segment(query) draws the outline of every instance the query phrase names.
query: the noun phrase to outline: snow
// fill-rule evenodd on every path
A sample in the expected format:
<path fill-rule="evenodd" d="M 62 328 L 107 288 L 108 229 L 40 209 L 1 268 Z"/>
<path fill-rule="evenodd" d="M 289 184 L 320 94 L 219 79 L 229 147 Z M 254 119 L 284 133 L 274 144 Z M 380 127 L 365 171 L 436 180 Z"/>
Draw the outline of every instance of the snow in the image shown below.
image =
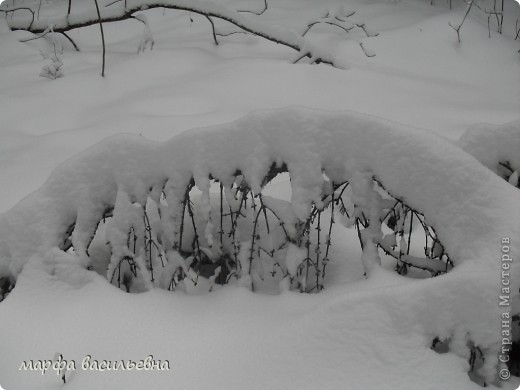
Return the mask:
<path fill-rule="evenodd" d="M 289 274 L 294 277 L 297 273 L 299 267 L 306 258 L 306 252 L 305 250 L 294 245 L 290 244 L 287 250 L 286 259 L 286 263 Z"/>
<path fill-rule="evenodd" d="M 520 155 L 518 151 L 520 147 L 520 121 L 513 121 L 500 126 L 494 126 L 487 124 L 480 124 L 470 127 L 461 137 L 458 142 L 462 149 L 474 156 L 484 165 L 501 175 L 503 170 L 499 163 L 508 163 L 512 170 L 503 174 L 509 173 L 511 184 L 516 185 L 518 182 L 518 172 L 520 169 Z M 514 177 L 516 177 L 516 183 L 514 183 Z"/>
<path fill-rule="evenodd" d="M 285 161 L 291 176 L 292 195 L 291 204 L 295 216 L 303 220 L 309 215 L 311 202 L 320 202 L 323 183 L 322 170 L 334 182 L 351 181 L 353 202 L 366 214 L 369 221 L 378 221 L 381 196 L 371 187 L 373 174 L 390 193 L 423 213 L 434 228 L 455 264 L 455 269 L 447 276 L 398 293 L 428 300 L 429 313 L 417 317 L 423 336 L 451 338 L 453 343 L 468 338 L 485 350 L 486 361 L 481 374 L 488 378 L 493 378 L 500 338 L 498 333 L 489 330 L 500 315 L 498 304 L 488 297 L 499 295 L 500 281 L 489 276 L 496 266 L 495 251 L 489 242 L 501 243 L 501 238 L 520 235 L 518 221 L 507 217 L 520 206 L 517 190 L 451 143 L 436 135 L 356 113 L 334 113 L 298 108 L 256 112 L 232 123 L 183 133 L 164 143 L 151 142 L 135 136 L 112 137 L 59 166 L 42 188 L 0 217 L 2 261 L 16 278 L 29 258 L 35 263 L 39 255 L 48 259 L 63 238 L 64 228 L 75 222 L 72 240 L 79 260 L 85 265 L 87 249 L 104 210 L 114 208 L 107 235 L 112 245 L 112 264 L 125 256 L 127 250 L 127 234 L 131 226 L 140 226 L 141 211 L 133 203 L 146 204 L 146 199 L 172 177 L 187 184 L 192 176 L 201 193 L 201 212 L 203 221 L 208 221 L 210 213 L 209 175 L 228 183 L 239 169 L 247 182 L 259 184 L 273 161 Z M 377 271 L 378 254 L 375 245 L 381 224 L 371 223 L 370 228 L 363 231 L 364 248 L 362 257 L 368 277 Z M 241 275 L 238 286 L 253 287 L 250 256 L 254 243 L 243 241 L 240 252 Z M 136 279 L 146 291 L 153 287 L 145 273 L 144 253 L 137 251 L 134 259 L 140 273 Z M 287 268 L 292 276 L 298 256 L 289 250 Z M 423 321 L 434 313 L 443 313 L 442 321 Z M 513 241 L 510 246 L 512 258 L 518 257 L 518 245 Z M 441 296 L 454 296 L 464 298 L 444 302 Z M 210 235 L 212 224 L 205 237 L 211 247 Z M 518 280 L 512 280 L 512 289 L 517 290 Z M 31 240 L 14 240 L 27 234 Z M 107 277 L 116 273 L 111 264 Z"/>
<path fill-rule="evenodd" d="M 116 217 L 120 207 L 133 208 L 134 201 L 144 206 L 150 190 L 158 196 L 157 190 L 173 179 L 182 184 L 174 190 L 181 199 L 192 176 L 201 193 L 201 211 L 204 222 L 210 219 L 209 175 L 229 183 L 238 169 L 256 194 L 261 192 L 260 184 L 272 162 L 280 160 L 286 163 L 291 176 L 291 206 L 296 218 L 306 220 L 312 203 L 321 204 L 324 171 L 335 183 L 352 181 L 352 199 L 370 219 L 378 219 L 369 214 L 381 200 L 379 195 L 368 187 L 374 175 L 390 193 L 423 213 L 457 261 L 472 257 L 474 262 L 479 261 L 482 248 L 472 240 L 480 236 L 486 247 L 488 242 L 516 231 L 516 221 L 501 221 L 516 207 L 518 194 L 498 177 L 447 141 L 435 135 L 355 113 L 331 113 L 298 108 L 253 113 L 233 123 L 183 133 L 162 144 L 134 136 L 116 136 L 69 160 L 56 169 L 42 188 L 0 217 L 2 261 L 11 261 L 14 275 L 21 270 L 25 261 L 35 252 L 44 252 L 59 244 L 65 229 L 74 223 L 73 243 L 80 256 L 86 251 L 95 230 L 105 211 L 114 207 Z M 117 222 L 125 235 L 132 222 Z M 29 235 L 29 242 L 12 239 L 22 235 Z M 213 240 L 208 228 L 205 235 L 210 247 Z M 380 228 L 375 223 L 370 225 L 376 235 Z M 497 227 L 498 234 L 489 229 L 489 225 Z M 452 183 L 448 189 L 444 183 Z"/>
<path fill-rule="evenodd" d="M 83 50 L 77 54 L 63 38 L 62 78 L 50 81 L 37 76 L 48 62 L 37 52 L 51 53 L 50 41 L 17 42 L 31 35 L 23 32 L 9 33 L 4 18 L 0 18 L 0 184 L 0 228 L 1 274 L 17 274 L 17 286 L 0 305 L 0 385 L 7 389 L 169 388 L 284 389 L 300 388 L 347 389 L 479 389 L 468 377 L 468 339 L 482 347 L 487 359 L 479 373 L 491 376 L 495 369 L 500 323 L 500 239 L 511 237 L 511 255 L 518 259 L 519 190 L 484 167 L 495 168 L 505 158 L 515 170 L 506 179 L 513 184 L 518 168 L 519 72 L 514 27 L 520 7 L 508 0 L 504 34 L 488 33 L 485 17 L 472 10 L 461 31 L 461 44 L 447 22 L 459 23 L 466 7 L 461 3 L 430 5 L 430 1 L 402 0 L 397 2 L 355 0 L 344 7 L 357 12 L 352 19 L 381 34 L 367 39 L 357 28 L 348 34 L 329 26 L 315 26 L 305 37 L 349 70 L 289 63 L 295 52 L 256 37 L 239 34 L 219 39 L 220 46 L 213 46 L 209 22 L 197 15 L 158 9 L 144 12 L 155 42 L 153 50 L 137 55 L 144 24 L 133 21 L 104 25 L 108 41 L 107 78 L 100 78 L 101 51 L 98 26 L 70 33 Z M 310 200 L 320 201 L 327 183 L 320 169 L 325 168 L 329 179 L 374 172 L 389 191 L 426 215 L 456 265 L 447 275 L 419 281 L 392 272 L 384 255 L 366 280 L 356 235 L 336 222 L 324 290 L 319 294 L 300 294 L 291 290 L 288 278 L 277 281 L 281 294 L 271 295 L 249 291 L 257 275 L 244 275 L 236 285 L 220 288 L 202 277 L 197 287 L 185 280 L 184 292 L 165 292 L 177 268 L 189 272 L 184 260 L 175 250 L 164 254 L 169 264 L 157 278 L 156 287 L 140 294 L 128 294 L 108 283 L 105 276 L 84 269 L 88 243 L 107 206 L 114 205 L 128 212 L 117 212 L 102 225 L 89 249 L 104 260 L 94 267 L 101 271 L 111 261 L 106 239 L 127 244 L 124 226 L 143 214 L 133 203 L 146 204 L 154 232 L 163 233 L 163 242 L 172 244 L 180 209 L 163 206 L 158 196 L 164 183 L 168 206 L 180 201 L 190 175 L 194 173 L 206 216 L 212 215 L 212 226 L 199 219 L 202 251 L 218 242 L 215 197 L 207 182 L 207 172 L 226 179 L 226 200 L 232 205 L 230 174 L 238 165 L 257 190 L 269 163 L 287 161 L 293 181 L 283 176 L 268 186 L 262 200 L 289 226 L 307 213 Z M 18 370 L 24 360 L 52 359 L 58 353 L 80 365 L 87 354 L 101 360 L 144 359 L 148 356 L 170 361 L 170 371 L 114 371 L 68 370 L 65 385 L 58 374 Z M 263 16 L 241 15 L 271 25 L 279 22 L 287 30 L 302 31 L 304 24 L 344 5 L 341 1 L 273 0 Z M 75 256 L 55 248 L 73 221 Z M 258 9 L 258 2 L 229 0 L 218 3 L 234 9 Z M 433 338 L 448 339 L 451 352 L 439 355 L 430 349 Z M 244 268 L 249 267 L 247 242 L 242 242 Z M 515 389 L 520 383 L 514 376 L 501 387 Z M 358 43 L 377 56 L 367 59 Z M 72 3 L 92 10 L 92 2 Z M 153 207 L 161 207 L 160 227 Z M 517 292 L 520 277 L 510 279 Z M 237 229 L 248 235 L 246 225 Z M 516 263 L 511 275 L 519 275 Z"/>

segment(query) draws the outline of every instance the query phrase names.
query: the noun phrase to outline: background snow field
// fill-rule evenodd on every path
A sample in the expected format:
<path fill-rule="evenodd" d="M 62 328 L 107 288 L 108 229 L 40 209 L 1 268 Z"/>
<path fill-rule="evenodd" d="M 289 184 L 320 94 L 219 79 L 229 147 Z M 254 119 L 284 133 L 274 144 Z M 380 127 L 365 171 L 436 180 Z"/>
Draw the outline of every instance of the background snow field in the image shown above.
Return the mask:
<path fill-rule="evenodd" d="M 7 390 L 54 389 L 315 389 L 479 389 L 485 379 L 489 388 L 516 389 L 520 384 L 517 376 L 502 382 L 495 377 L 501 339 L 501 239 L 510 238 L 511 290 L 519 292 L 520 200 L 518 173 L 507 176 L 497 163 L 508 160 L 513 170 L 520 171 L 520 44 L 515 27 L 520 7 L 514 0 L 505 0 L 503 34 L 497 34 L 493 18 L 489 35 L 486 15 L 473 8 L 461 29 L 461 43 L 448 23 L 459 24 L 466 11 L 465 3 L 424 0 L 269 0 L 268 10 L 259 17 L 248 13 L 246 17 L 302 33 L 307 23 L 340 6 L 356 12 L 352 18 L 379 35 L 368 37 L 357 28 L 348 33 L 328 25 L 316 25 L 306 36 L 313 46 L 331 55 L 338 67 L 291 62 L 299 53 L 253 35 L 231 34 L 214 44 L 208 19 L 193 13 L 159 9 L 144 11 L 155 41 L 153 49 L 137 54 L 144 26 L 135 20 L 104 24 L 107 46 L 106 76 L 102 79 L 99 25 L 68 32 L 81 49 L 78 53 L 63 36 L 56 37 L 63 47 L 63 77 L 52 81 L 38 76 L 53 50 L 51 37 L 21 43 L 33 34 L 8 29 L 10 15 L 0 15 L 0 275 L 16 277 L 16 287 L 0 304 L 0 385 Z M 210 211 L 208 172 L 229 179 L 239 165 L 250 185 L 259 185 L 268 163 L 283 161 L 289 164 L 289 175 L 281 175 L 267 190 L 272 207 L 293 202 L 287 218 L 304 218 L 312 201 L 320 202 L 325 174 L 363 181 L 358 172 L 372 172 L 392 194 L 424 214 L 455 263 L 448 274 L 423 280 L 397 275 L 388 257 L 363 274 L 376 258 L 361 252 L 355 230 L 339 226 L 332 236 L 333 248 L 323 291 L 317 294 L 301 294 L 279 285 L 256 294 L 239 282 L 201 295 L 212 283 L 207 281 L 183 294 L 145 284 L 141 293 L 129 294 L 109 283 L 102 273 L 85 270 L 86 241 L 104 205 L 131 205 L 130 199 L 146 203 L 150 188 L 166 179 L 179 184 L 194 176 L 204 212 Z M 147 357 L 169 362 L 170 371 L 99 371 L 80 368 L 87 355 L 100 361 L 141 360 Z M 58 353 L 77 366 L 65 374 L 66 383 L 54 372 L 19 370 L 23 361 L 52 360 Z M 76 220 L 75 255 L 57 249 L 65 229 Z M 261 0 L 215 0 L 221 7 L 261 10 Z M 470 341 L 480 347 L 486 360 L 478 362 L 479 373 L 469 376 Z M 42 17 L 56 16 L 52 10 L 67 8 L 64 0 L 42 0 Z M 103 238 L 116 236 L 108 224 L 95 240 L 100 256 L 108 253 Z M 292 247 L 286 264 L 292 275 L 302 255 Z M 447 354 L 432 350 L 433 339 L 451 340 Z M 93 2 L 73 0 L 73 6 L 91 8 Z M 17 0 L 16 5 L 38 6 L 39 1 Z M 231 26 L 219 22 L 220 32 L 231 31 Z M 520 311 L 517 293 L 513 299 L 513 310 Z"/>

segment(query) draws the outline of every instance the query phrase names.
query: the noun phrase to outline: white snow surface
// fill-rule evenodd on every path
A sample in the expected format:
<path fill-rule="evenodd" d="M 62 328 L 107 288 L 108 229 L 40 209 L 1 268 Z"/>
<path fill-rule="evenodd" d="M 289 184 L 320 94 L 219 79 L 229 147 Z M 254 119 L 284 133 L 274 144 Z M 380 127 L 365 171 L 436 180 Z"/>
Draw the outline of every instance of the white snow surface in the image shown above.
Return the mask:
<path fill-rule="evenodd" d="M 468 378 L 468 337 L 488 355 L 481 374 L 494 373 L 501 326 L 499 303 L 501 239 L 511 237 L 512 256 L 518 259 L 519 216 L 518 190 L 480 165 L 477 160 L 492 169 L 503 156 L 512 161 L 519 156 L 509 146 L 519 141 L 513 128 L 520 117 L 519 45 L 514 28 L 520 12 L 517 2 L 506 0 L 504 34 L 497 34 L 493 25 L 489 39 L 485 16 L 472 10 L 462 29 L 460 45 L 447 22 L 460 23 L 466 4 L 453 1 L 453 11 L 444 2 L 368 0 L 269 0 L 269 10 L 262 16 L 243 15 L 270 25 L 278 23 L 290 30 L 302 31 L 306 22 L 342 5 L 357 12 L 355 18 L 380 35 L 368 39 L 354 30 L 348 35 L 327 26 L 316 26 L 306 37 L 350 69 L 289 64 L 293 51 L 253 36 L 239 34 L 220 39 L 220 46 L 213 46 L 209 23 L 202 16 L 158 9 L 145 12 L 155 44 L 153 50 L 137 55 L 144 24 L 131 21 L 104 25 L 108 49 L 106 78 L 100 78 L 101 54 L 98 25 L 69 33 L 82 49 L 77 54 L 64 38 L 63 77 L 51 82 L 37 75 L 50 62 L 39 54 L 52 51 L 51 40 L 17 41 L 31 34 L 9 31 L 5 17 L 0 17 L 0 207 L 2 272 L 17 273 L 17 286 L 0 305 L 0 386 L 6 389 L 294 389 L 481 389 Z M 83 227 L 73 237 L 79 248 L 104 201 L 142 195 L 148 183 L 157 183 L 179 171 L 181 180 L 195 168 L 203 188 L 203 175 L 223 162 L 221 174 L 242 161 L 251 169 L 251 179 L 261 173 L 263 159 L 283 153 L 295 163 L 296 212 L 305 214 L 305 204 L 317 194 L 317 165 L 336 168 L 337 175 L 371 170 L 392 191 L 426 214 L 457 264 L 449 274 L 429 280 L 405 279 L 382 266 L 364 280 L 358 238 L 337 232 L 324 292 L 305 295 L 290 291 L 277 295 L 255 294 L 242 287 L 230 286 L 201 297 L 155 289 L 139 294 L 126 294 L 84 267 L 83 259 L 55 249 L 67 223 L 78 218 Z M 170 360 L 171 371 L 81 371 L 81 361 L 87 354 L 98 360 L 142 360 L 152 353 L 155 359 Z M 68 372 L 66 385 L 54 371 L 45 373 L 18 370 L 24 360 L 52 359 L 58 352 L 78 367 Z M 261 9 L 261 1 L 218 0 L 231 9 Z M 439 355 L 430 349 L 433 338 L 452 338 L 451 352 Z M 506 382 L 494 381 L 488 388 L 516 389 L 520 383 L 515 377 Z M 282 182 L 273 186 L 274 197 L 291 198 Z M 518 290 L 518 266 L 514 263 L 512 286 Z M 358 41 L 377 56 L 365 58 Z M 261 152 L 247 143 L 253 138 L 265 150 Z M 183 260 L 170 254 L 171 262 L 183 266 Z M 478 125 L 477 131 L 458 139 L 465 131 Z M 473 141 L 484 136 L 485 150 Z M 192 156 L 194 142 L 203 149 Z M 43 1 L 42 5 L 59 5 L 57 1 Z M 94 2 L 73 3 L 89 8 Z M 294 151 L 310 152 L 308 159 Z"/>
<path fill-rule="evenodd" d="M 461 148 L 474 156 L 483 164 L 495 172 L 499 172 L 499 163 L 509 163 L 514 171 L 520 171 L 520 119 L 500 126 L 494 126 L 487 124 L 480 124 L 472 126 L 462 135 L 458 142 Z"/>

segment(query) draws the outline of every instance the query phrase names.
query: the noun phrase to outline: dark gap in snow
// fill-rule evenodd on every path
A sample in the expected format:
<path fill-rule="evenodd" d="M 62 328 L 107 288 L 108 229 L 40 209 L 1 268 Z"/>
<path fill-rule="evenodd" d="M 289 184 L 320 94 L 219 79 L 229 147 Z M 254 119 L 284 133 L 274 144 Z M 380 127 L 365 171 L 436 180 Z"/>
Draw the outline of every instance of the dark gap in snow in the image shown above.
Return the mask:
<path fill-rule="evenodd" d="M 484 354 L 480 347 L 476 346 L 472 341 L 468 341 L 466 345 L 469 357 L 468 360 L 469 369 L 468 372 L 469 379 L 483 387 L 487 387 L 487 384 L 484 378 L 479 371 L 482 367 L 485 361 Z M 450 346 L 453 340 L 449 338 L 442 340 L 437 337 L 432 341 L 431 349 L 435 352 L 442 355 L 443 354 L 452 353 Z"/>
<path fill-rule="evenodd" d="M 0 302 L 1 302 L 5 299 L 6 299 L 9 294 L 15 286 L 15 280 L 8 276 L 4 276 L 6 277 L 0 277 Z"/>

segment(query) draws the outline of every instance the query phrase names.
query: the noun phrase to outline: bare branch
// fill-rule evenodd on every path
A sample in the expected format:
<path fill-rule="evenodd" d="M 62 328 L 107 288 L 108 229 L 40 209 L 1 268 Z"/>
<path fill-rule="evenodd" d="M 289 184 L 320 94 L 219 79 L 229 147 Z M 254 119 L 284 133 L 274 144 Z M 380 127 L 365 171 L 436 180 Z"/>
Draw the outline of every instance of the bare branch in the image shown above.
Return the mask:
<path fill-rule="evenodd" d="M 305 31 L 301 36 L 305 36 L 309 31 L 312 27 L 318 24 L 326 24 L 338 27 L 348 33 L 354 28 L 357 26 L 353 25 L 347 26 L 336 23 L 332 21 L 324 20 L 319 20 L 321 21 L 317 21 L 310 23 Z"/>
<path fill-rule="evenodd" d="M 111 3 L 105 5 L 105 8 L 117 3 L 123 0 L 114 0 L 116 1 L 112 1 Z"/>
<path fill-rule="evenodd" d="M 225 37 L 237 34 L 249 34 L 248 32 L 242 31 L 233 31 L 231 32 L 226 33 L 222 33 L 216 32 L 217 37 L 218 36 Z"/>
<path fill-rule="evenodd" d="M 466 12 L 462 20 L 459 25 L 455 26 L 451 24 L 451 22 L 448 23 L 450 27 L 451 27 L 456 31 L 459 44 L 461 42 L 460 33 L 461 28 L 467 17 L 474 3 L 474 0 L 472 0 L 467 3 L 468 5 Z"/>
<path fill-rule="evenodd" d="M 39 39 L 45 37 L 48 33 L 52 32 L 51 31 L 49 27 L 47 30 L 40 34 L 33 37 L 24 39 L 21 39 L 18 41 L 24 43 Z"/>
<path fill-rule="evenodd" d="M 304 31 L 303 30 L 302 36 L 304 36 L 315 26 L 319 24 L 325 24 L 340 28 L 347 33 L 356 28 L 361 28 L 367 37 L 374 37 L 380 34 L 370 32 L 366 27 L 365 23 L 350 22 L 347 19 L 354 15 L 356 11 L 346 11 L 341 7 L 331 13 L 331 11 L 327 11 L 324 16 L 317 20 L 309 23 Z M 363 44 L 359 43 L 361 48 L 367 57 L 375 57 L 375 52 L 365 48 Z M 304 57 L 300 57 L 295 62 L 299 61 Z"/>
<path fill-rule="evenodd" d="M 268 5 L 267 0 L 264 0 L 264 7 L 261 11 L 257 12 L 252 11 L 248 10 L 238 10 L 237 12 L 245 13 L 249 13 L 260 16 L 260 15 L 264 14 L 267 10 L 268 9 Z"/>
<path fill-rule="evenodd" d="M 217 39 L 217 33 L 216 35 L 215 25 L 213 21 L 210 17 L 206 15 L 207 20 L 210 22 L 212 29 L 212 33 L 215 45 L 219 45 L 219 43 Z"/>
<path fill-rule="evenodd" d="M 102 19 L 100 13 L 99 5 L 97 0 L 94 0 L 94 1 L 96 8 L 100 30 L 102 42 L 102 69 L 101 76 L 104 77 L 105 71 L 106 51 L 104 33 Z"/>
<path fill-rule="evenodd" d="M 303 37 L 309 32 L 311 28 L 318 24 L 327 24 L 338 27 L 342 29 L 347 33 L 351 30 L 357 26 L 352 23 L 348 23 L 346 19 L 354 15 L 356 11 L 345 12 L 342 10 L 338 10 L 335 14 L 331 15 L 329 11 L 326 12 L 324 16 L 319 19 L 308 24 L 306 30 L 302 34 Z"/>
<path fill-rule="evenodd" d="M 4 10 L 0 9 L 0 12 L 4 12 L 6 16 L 11 13 L 11 17 L 16 11 L 23 10 L 25 10 L 31 12 L 32 16 L 31 22 L 30 23 L 28 27 L 24 28 L 20 28 L 20 30 L 26 30 L 35 33 L 31 29 L 35 21 L 35 13 L 31 8 L 27 7 L 19 7 L 14 9 Z M 43 33 L 47 28 L 46 26 L 46 28 L 40 31 L 36 32 L 36 33 Z"/>
<path fill-rule="evenodd" d="M 78 46 L 75 42 L 67 33 L 63 32 L 60 33 L 65 36 L 73 46 L 76 51 L 79 52 L 80 50 Z"/>

